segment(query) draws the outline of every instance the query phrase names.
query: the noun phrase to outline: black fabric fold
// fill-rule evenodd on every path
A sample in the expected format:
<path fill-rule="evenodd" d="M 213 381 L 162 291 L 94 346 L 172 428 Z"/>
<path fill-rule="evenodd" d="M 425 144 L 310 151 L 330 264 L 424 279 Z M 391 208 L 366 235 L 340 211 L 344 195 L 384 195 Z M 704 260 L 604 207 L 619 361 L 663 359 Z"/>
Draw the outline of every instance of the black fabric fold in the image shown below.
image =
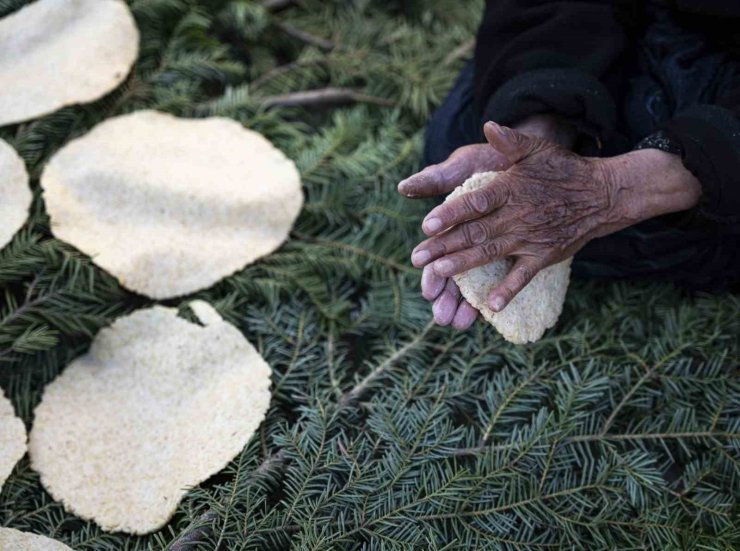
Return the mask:
<path fill-rule="evenodd" d="M 550 113 L 559 115 L 567 120 L 580 132 L 601 140 L 613 131 L 616 119 L 616 107 L 608 90 L 598 79 L 579 69 L 539 69 L 520 74 L 503 84 L 489 99 L 484 109 L 484 118 L 509 126 L 533 114 L 542 113 Z"/>

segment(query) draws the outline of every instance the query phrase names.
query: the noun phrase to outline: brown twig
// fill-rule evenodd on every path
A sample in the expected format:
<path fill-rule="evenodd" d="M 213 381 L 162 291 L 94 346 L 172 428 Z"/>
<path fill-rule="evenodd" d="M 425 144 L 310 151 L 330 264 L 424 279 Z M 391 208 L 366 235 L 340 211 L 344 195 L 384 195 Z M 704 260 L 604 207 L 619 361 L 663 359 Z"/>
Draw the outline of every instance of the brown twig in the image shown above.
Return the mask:
<path fill-rule="evenodd" d="M 384 106 L 395 106 L 396 102 L 387 98 L 367 95 L 353 89 L 347 88 L 338 88 L 330 87 L 328 88 L 318 89 L 264 97 L 259 100 L 262 106 L 266 108 L 281 107 L 317 107 L 350 103 L 369 103 Z"/>
<path fill-rule="evenodd" d="M 263 0 L 261 4 L 264 9 L 268 11 L 279 11 L 286 8 L 298 3 L 300 3 L 295 0 Z"/>
<path fill-rule="evenodd" d="M 474 38 L 465 42 L 454 49 L 445 57 L 442 63 L 443 66 L 448 66 L 454 63 L 459 59 L 464 58 L 471 54 L 475 46 L 476 42 Z"/>
<path fill-rule="evenodd" d="M 315 46 L 326 51 L 330 51 L 335 48 L 335 43 L 330 40 L 315 35 L 309 32 L 284 22 L 274 21 L 273 24 L 279 29 L 290 36 L 304 43 Z"/>

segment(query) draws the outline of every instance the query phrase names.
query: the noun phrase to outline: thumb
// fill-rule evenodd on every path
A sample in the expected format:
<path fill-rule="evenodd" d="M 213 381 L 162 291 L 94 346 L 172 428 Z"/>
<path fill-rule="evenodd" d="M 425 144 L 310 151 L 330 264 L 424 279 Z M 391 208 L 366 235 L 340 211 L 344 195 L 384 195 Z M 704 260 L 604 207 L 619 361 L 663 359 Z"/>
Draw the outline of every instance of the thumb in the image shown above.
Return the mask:
<path fill-rule="evenodd" d="M 525 158 L 533 153 L 541 143 L 540 138 L 533 137 L 510 128 L 503 126 L 489 120 L 484 126 L 484 133 L 489 144 L 498 152 L 507 158 L 510 163 L 514 164 Z"/>

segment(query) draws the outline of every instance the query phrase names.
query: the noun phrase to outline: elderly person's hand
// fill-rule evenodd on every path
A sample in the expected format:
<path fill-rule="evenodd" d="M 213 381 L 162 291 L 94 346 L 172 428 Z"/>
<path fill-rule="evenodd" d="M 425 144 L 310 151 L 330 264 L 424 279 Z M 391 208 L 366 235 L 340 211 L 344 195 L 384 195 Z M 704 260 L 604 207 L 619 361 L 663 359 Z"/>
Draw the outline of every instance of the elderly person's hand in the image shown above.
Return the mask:
<path fill-rule="evenodd" d="M 410 198 L 419 198 L 447 194 L 475 173 L 505 170 L 511 164 L 506 157 L 485 143 L 465 146 L 458 149 L 443 163 L 430 166 L 400 183 L 398 187 L 400 192 Z M 455 328 L 465 330 L 477 319 L 478 312 L 466 301 L 462 299 L 458 288 L 452 279 L 438 275 L 429 264 L 422 271 L 422 296 L 433 303 L 433 310 L 435 321 L 442 326 L 452 324 Z M 564 147 L 571 147 L 575 133 L 571 127 L 555 117 L 548 115 L 535 115 L 526 119 L 515 127 L 519 132 L 548 140 Z"/>
<path fill-rule="evenodd" d="M 643 150 L 607 159 L 581 157 L 550 141 L 488 122 L 483 130 L 493 152 L 488 163 L 478 162 L 470 172 L 458 170 L 454 177 L 431 179 L 429 175 L 439 171 L 439 165 L 425 170 L 400 184 L 399 190 L 410 197 L 421 196 L 420 188 L 439 193 L 449 191 L 470 174 L 487 170 L 505 170 L 490 186 L 466 194 L 433 209 L 424 220 L 421 228 L 430 238 L 414 248 L 411 263 L 424 269 L 421 288 L 426 299 L 435 300 L 433 308 L 436 322 L 464 329 L 474 321 L 476 313 L 468 303 L 460 302 L 459 291 L 449 277 L 500 258 L 512 256 L 516 260 L 507 277 L 490 293 L 489 304 L 494 311 L 501 311 L 539 271 L 572 255 L 591 239 L 608 234 L 651 217 L 692 207 L 699 200 L 700 184 L 682 165 L 679 157 L 656 150 Z M 454 164 L 452 158 L 443 165 Z"/>

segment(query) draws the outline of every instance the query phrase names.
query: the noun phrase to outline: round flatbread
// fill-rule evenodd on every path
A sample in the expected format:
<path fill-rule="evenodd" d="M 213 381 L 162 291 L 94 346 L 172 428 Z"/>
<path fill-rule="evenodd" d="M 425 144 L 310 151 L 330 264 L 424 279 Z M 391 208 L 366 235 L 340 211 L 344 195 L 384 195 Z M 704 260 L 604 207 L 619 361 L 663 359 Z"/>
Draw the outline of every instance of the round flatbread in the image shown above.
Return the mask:
<path fill-rule="evenodd" d="M 109 93 L 125 79 L 138 55 L 139 34 L 132 16 L 126 4 L 119 0 L 38 0 L 0 20 L 0 126 L 32 119 L 55 111 L 65 106 L 93 101 Z"/>
<path fill-rule="evenodd" d="M 85 136 L 68 144 L 51 159 L 40 178 L 53 233 L 92 257 L 95 263 L 116 277 L 127 288 L 156 299 L 172 298 L 206 288 L 279 247 L 285 240 L 303 204 L 302 182 L 294 163 L 273 146 L 265 137 L 225 118 L 183 119 L 150 110 L 106 120 Z"/>
<path fill-rule="evenodd" d="M 539 272 L 525 288 L 498 314 L 488 307 L 488 295 L 506 276 L 513 263 L 510 259 L 499 260 L 452 277 L 459 287 L 462 295 L 508 341 L 518 344 L 533 342 L 541 338 L 545 331 L 556 323 L 562 311 L 569 282 L 571 257 Z M 448 195 L 447 200 L 490 184 L 496 178 L 497 172 L 487 172 L 474 175 Z"/>
<path fill-rule="evenodd" d="M 0 249 L 9 243 L 16 232 L 20 229 L 27 219 L 32 199 L 32 193 L 29 187 L 29 177 L 22 159 L 10 145 L 4 141 L 0 139 Z"/>
<path fill-rule="evenodd" d="M 206 303 L 197 300 L 189 305 L 203 326 L 178 317 L 175 309 L 156 306 L 119 319 L 96 336 L 88 353 L 72 362 L 46 389 L 35 414 L 29 446 L 32 467 L 40 473 L 43 486 L 70 511 L 83 518 L 95 520 L 104 530 L 143 534 L 158 529 L 168 521 L 186 491 L 225 467 L 245 446 L 265 416 L 270 400 L 270 367 L 243 335 Z"/>
<path fill-rule="evenodd" d="M 0 550 L 5 551 L 73 551 L 71 548 L 62 543 L 44 536 L 20 531 L 15 529 L 0 527 Z"/>
<path fill-rule="evenodd" d="M 26 446 L 27 438 L 24 424 L 15 414 L 13 406 L 9 400 L 0 392 L 0 490 L 18 461 L 22 458 L 26 451 Z M 1 544 L 0 549 L 4 549 Z"/>

